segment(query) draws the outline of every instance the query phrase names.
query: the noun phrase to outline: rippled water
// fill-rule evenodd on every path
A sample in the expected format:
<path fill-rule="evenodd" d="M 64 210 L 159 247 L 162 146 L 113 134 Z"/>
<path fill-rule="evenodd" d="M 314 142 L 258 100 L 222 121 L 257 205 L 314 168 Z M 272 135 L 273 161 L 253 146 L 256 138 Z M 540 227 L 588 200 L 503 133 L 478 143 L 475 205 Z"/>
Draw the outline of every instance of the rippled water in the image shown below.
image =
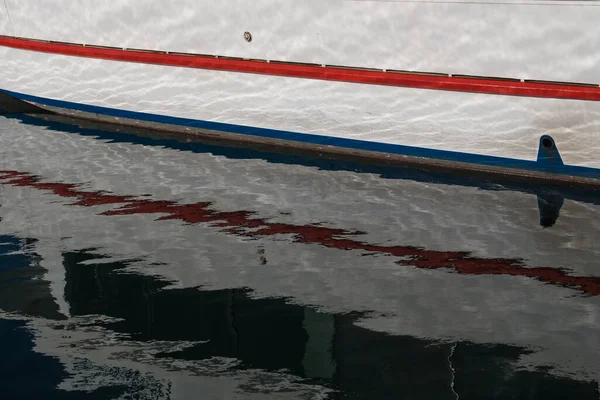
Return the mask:
<path fill-rule="evenodd" d="M 460 399 L 597 399 L 600 395 L 600 335 L 600 193 L 483 181 L 403 169 L 385 170 L 336 161 L 313 160 L 242 148 L 226 148 L 150 132 L 118 132 L 96 125 L 75 126 L 49 116 L 12 115 L 0 118 L 0 332 L 1 342 L 0 385 L 6 398 L 91 399 Z"/>

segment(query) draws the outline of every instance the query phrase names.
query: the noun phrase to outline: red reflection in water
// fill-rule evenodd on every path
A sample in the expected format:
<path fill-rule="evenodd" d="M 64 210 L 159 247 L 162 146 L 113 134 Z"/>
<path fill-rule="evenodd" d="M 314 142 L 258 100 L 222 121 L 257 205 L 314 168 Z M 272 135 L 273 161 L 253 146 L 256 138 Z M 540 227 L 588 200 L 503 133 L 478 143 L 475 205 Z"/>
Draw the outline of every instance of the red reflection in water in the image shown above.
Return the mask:
<path fill-rule="evenodd" d="M 102 192 L 95 192 L 80 190 L 77 184 L 49 183 L 40 182 L 39 177 L 26 173 L 14 171 L 0 171 L 0 183 L 10 185 L 35 188 L 50 191 L 58 196 L 77 199 L 70 205 L 91 206 L 113 204 L 119 207 L 102 213 L 104 215 L 165 214 L 157 220 L 179 220 L 189 223 L 208 223 L 212 226 L 225 228 L 227 232 L 248 237 L 267 236 L 283 234 L 293 235 L 293 242 L 322 245 L 326 247 L 347 250 L 360 250 L 371 253 L 378 253 L 401 257 L 397 264 L 427 269 L 449 269 L 465 275 L 507 275 L 528 277 L 550 284 L 566 286 L 579 290 L 588 295 L 600 295 L 600 278 L 587 276 L 570 276 L 563 269 L 547 267 L 526 267 L 520 260 L 502 259 L 488 259 L 471 257 L 468 252 L 452 252 L 434 251 L 408 246 L 384 246 L 369 244 L 349 237 L 359 235 L 361 232 L 310 225 L 298 225 L 269 222 L 263 219 L 253 217 L 254 213 L 249 211 L 221 212 L 210 209 L 211 203 L 207 202 L 188 204 L 181 204 L 171 201 L 145 200 L 130 196 L 120 196 Z"/>

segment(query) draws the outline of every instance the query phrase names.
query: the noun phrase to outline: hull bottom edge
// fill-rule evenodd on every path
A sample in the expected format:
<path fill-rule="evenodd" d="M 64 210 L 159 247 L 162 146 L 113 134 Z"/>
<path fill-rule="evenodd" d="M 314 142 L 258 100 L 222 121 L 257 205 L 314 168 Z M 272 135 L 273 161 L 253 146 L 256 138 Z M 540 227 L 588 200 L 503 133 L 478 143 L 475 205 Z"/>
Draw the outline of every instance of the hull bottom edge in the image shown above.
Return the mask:
<path fill-rule="evenodd" d="M 519 181 L 536 185 L 581 187 L 591 189 L 600 189 L 600 169 L 565 165 L 550 165 L 540 162 L 406 146 L 265 129 L 127 111 L 48 99 L 0 90 L 0 104 L 8 102 L 9 106 L 0 107 L 0 111 L 41 116 L 46 119 L 70 120 L 70 124 L 77 125 L 79 120 L 104 125 L 100 129 L 117 130 L 126 134 L 127 129 L 144 130 L 183 137 L 187 140 L 230 147 L 242 147 L 283 154 L 297 155 L 313 158 L 347 161 L 382 167 L 417 168 L 425 171 L 447 173 L 501 180 Z"/>

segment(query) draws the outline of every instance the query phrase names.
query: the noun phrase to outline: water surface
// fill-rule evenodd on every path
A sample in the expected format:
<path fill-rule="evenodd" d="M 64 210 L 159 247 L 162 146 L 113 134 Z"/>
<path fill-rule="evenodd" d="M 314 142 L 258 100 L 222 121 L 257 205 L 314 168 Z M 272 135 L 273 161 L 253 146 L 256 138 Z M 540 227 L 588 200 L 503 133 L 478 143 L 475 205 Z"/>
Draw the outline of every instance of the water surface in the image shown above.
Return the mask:
<path fill-rule="evenodd" d="M 42 118 L 17 115 L 0 119 L 0 337 L 4 361 L 0 366 L 0 384 L 8 398 L 91 399 L 557 399 L 595 399 L 599 398 L 600 252 L 600 197 L 595 193 L 476 180 L 403 169 L 386 170 L 339 162 L 269 154 L 257 150 L 224 148 L 151 134 L 115 132 L 70 125 Z"/>

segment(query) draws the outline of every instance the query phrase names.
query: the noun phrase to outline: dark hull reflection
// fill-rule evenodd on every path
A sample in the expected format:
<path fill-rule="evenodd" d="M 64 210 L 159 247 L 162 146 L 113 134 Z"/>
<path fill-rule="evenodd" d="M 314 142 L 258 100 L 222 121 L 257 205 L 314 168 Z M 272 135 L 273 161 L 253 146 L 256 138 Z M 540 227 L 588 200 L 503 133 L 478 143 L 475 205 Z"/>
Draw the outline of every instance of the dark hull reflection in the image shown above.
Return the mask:
<path fill-rule="evenodd" d="M 157 358 L 200 360 L 215 357 L 235 358 L 241 361 L 237 369 L 257 368 L 277 372 L 291 373 L 311 382 L 331 387 L 337 391 L 328 398 L 361 399 L 490 399 L 507 398 L 530 399 L 597 399 L 598 384 L 553 376 L 542 369 L 534 371 L 519 369 L 516 364 L 520 357 L 531 352 L 527 349 L 505 345 L 484 345 L 467 342 L 446 343 L 374 332 L 356 325 L 361 313 L 329 314 L 293 304 L 287 299 L 276 298 L 262 299 L 253 298 L 250 289 L 236 288 L 224 290 L 167 289 L 169 283 L 155 278 L 125 272 L 126 262 L 103 262 L 103 257 L 84 251 L 63 253 L 63 263 L 66 270 L 66 298 L 74 316 L 97 314 L 121 319 L 106 326 L 109 330 L 125 334 L 137 341 L 203 341 L 182 351 L 156 354 Z M 26 372 L 21 380 L 13 381 L 9 387 L 22 395 L 35 370 L 44 371 L 43 379 L 35 381 L 33 393 L 49 395 L 45 398 L 75 399 L 81 393 L 56 391 L 51 388 L 66 376 L 57 362 L 32 351 L 32 339 L 21 322 L 0 320 L 0 330 L 5 338 L 3 352 Z M 110 398 L 123 392 L 125 388 L 107 386 L 90 394 L 89 398 Z M 26 291 L 26 284 L 20 280 L 15 288 Z M 0 297 L 0 308 L 5 308 L 6 297 Z M 25 363 L 35 363 L 36 369 L 26 368 Z M 6 377 L 15 371 L 3 371 Z M 47 313 L 46 318 L 53 318 L 53 313 Z M 155 381 L 149 380 L 143 384 L 150 385 Z"/>
<path fill-rule="evenodd" d="M 100 388 L 94 392 L 57 390 L 57 388 L 68 376 L 59 359 L 35 351 L 36 341 L 35 335 L 28 330 L 26 320 L 13 320 L 0 318 L 0 352 L 2 359 L 0 366 L 0 385 L 3 399 L 35 399 L 42 398 L 50 400 L 93 399 L 111 399 L 124 395 L 128 389 L 119 385 L 111 385 Z M 64 315 L 60 314 L 48 286 L 48 282 L 42 279 L 46 270 L 39 266 L 39 256 L 32 250 L 33 239 L 22 239 L 14 236 L 0 235 L 0 309 L 6 312 L 55 320 L 65 320 Z M 146 384 L 151 385 L 149 380 Z"/>
<path fill-rule="evenodd" d="M 94 392 L 74 391 L 67 391 L 57 390 L 57 386 L 68 377 L 59 360 L 34 351 L 35 343 L 34 336 L 28 331 L 25 321 L 17 321 L 0 319 L 0 350 L 3 360 L 0 364 L 0 383 L 3 399 L 42 399 L 55 400 L 96 399 L 101 400 L 117 398 L 126 393 L 127 389 L 123 387 L 113 386 L 101 388 Z"/>
<path fill-rule="evenodd" d="M 54 319 L 65 318 L 58 312 L 58 308 L 54 301 L 46 282 L 40 280 L 46 270 L 39 266 L 40 256 L 31 251 L 36 240 L 30 239 L 22 239 L 14 236 L 0 235 L 0 309 L 9 312 L 18 312 L 33 316 L 44 316 Z"/>

